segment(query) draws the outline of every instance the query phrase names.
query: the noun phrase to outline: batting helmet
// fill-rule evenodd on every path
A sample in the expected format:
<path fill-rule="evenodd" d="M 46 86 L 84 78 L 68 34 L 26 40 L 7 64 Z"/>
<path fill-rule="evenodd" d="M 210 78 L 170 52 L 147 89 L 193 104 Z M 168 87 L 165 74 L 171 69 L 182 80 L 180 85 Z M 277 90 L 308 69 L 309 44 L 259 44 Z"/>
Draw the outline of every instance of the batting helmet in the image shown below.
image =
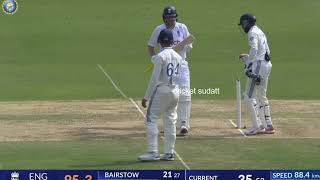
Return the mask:
<path fill-rule="evenodd" d="M 161 31 L 158 38 L 158 42 L 161 44 L 171 44 L 169 45 L 173 44 L 173 36 L 172 31 L 168 29 L 165 29 Z"/>
<path fill-rule="evenodd" d="M 255 25 L 256 21 L 256 17 L 252 14 L 248 13 L 244 14 L 240 17 L 240 23 L 237 25 L 241 25 L 245 32 L 248 33 L 248 32 L 251 28 L 251 27 Z"/>
<path fill-rule="evenodd" d="M 164 8 L 162 16 L 164 20 L 166 17 L 173 17 L 177 18 L 178 16 L 176 9 L 174 6 L 168 6 Z"/>

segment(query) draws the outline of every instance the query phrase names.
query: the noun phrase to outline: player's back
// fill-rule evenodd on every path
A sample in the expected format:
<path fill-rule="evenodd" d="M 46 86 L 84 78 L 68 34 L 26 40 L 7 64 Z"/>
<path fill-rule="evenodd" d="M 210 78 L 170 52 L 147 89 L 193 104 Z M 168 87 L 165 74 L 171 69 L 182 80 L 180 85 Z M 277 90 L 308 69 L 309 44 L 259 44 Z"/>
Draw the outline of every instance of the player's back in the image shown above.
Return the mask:
<path fill-rule="evenodd" d="M 170 85 L 177 86 L 179 85 L 180 75 L 180 70 L 182 59 L 182 57 L 170 47 L 171 48 L 167 47 L 169 48 L 164 48 L 158 55 L 158 57 L 161 57 L 162 64 L 162 68 L 161 73 L 159 79 L 159 85 Z"/>
<path fill-rule="evenodd" d="M 270 50 L 268 44 L 266 36 L 262 30 L 258 27 L 257 26 L 253 26 L 249 32 L 248 34 L 249 40 L 250 41 L 254 41 L 256 38 L 257 42 L 257 50 L 256 58 L 253 60 L 264 60 L 266 52 L 269 54 L 270 54 Z"/>

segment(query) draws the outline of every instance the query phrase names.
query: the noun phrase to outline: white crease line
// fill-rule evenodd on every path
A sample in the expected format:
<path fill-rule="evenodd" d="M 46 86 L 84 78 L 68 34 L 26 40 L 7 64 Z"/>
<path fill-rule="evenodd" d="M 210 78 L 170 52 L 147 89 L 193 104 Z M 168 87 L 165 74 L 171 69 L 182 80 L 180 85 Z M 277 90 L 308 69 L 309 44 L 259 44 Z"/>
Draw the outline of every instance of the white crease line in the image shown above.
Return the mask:
<path fill-rule="evenodd" d="M 229 118 L 230 123 L 236 128 L 238 129 L 241 134 L 245 137 L 247 137 L 243 131 L 239 128 L 237 128 L 237 125 L 230 119 Z"/>
<path fill-rule="evenodd" d="M 302 137 L 293 137 L 285 136 L 283 137 L 266 137 L 263 139 L 320 139 L 320 137 L 308 137 L 310 136 Z M 240 132 L 244 137 L 248 137 L 243 131 L 243 130 L 237 128 L 237 126 L 231 119 L 229 119 L 230 123 L 236 128 L 240 131 Z M 257 138 L 261 139 L 263 137 L 259 136 L 250 136 L 250 139 Z M 231 137 L 231 139 L 236 139 L 233 137 Z M 228 138 L 227 136 L 226 138 Z"/>
<path fill-rule="evenodd" d="M 145 114 L 144 113 L 135 101 L 131 98 L 129 98 L 129 99 L 135 106 L 144 118 L 146 118 Z"/>
<path fill-rule="evenodd" d="M 102 67 L 100 64 L 97 64 L 97 65 L 100 69 L 105 75 L 109 80 L 117 91 L 125 98 L 128 99 L 128 98 L 122 91 L 115 83 L 109 75 Z"/>
<path fill-rule="evenodd" d="M 135 101 L 131 98 L 130 98 L 124 94 L 122 90 L 118 87 L 112 79 L 111 77 L 104 69 L 100 64 L 97 64 L 97 65 L 99 68 L 109 80 L 117 91 L 125 98 L 127 99 L 134 105 L 144 118 L 146 117 L 144 113 Z M 190 168 L 184 161 L 179 154 L 175 151 L 174 152 L 174 153 L 185 167 L 185 168 L 189 170 Z M 163 139 L 162 135 L 161 138 Z"/>

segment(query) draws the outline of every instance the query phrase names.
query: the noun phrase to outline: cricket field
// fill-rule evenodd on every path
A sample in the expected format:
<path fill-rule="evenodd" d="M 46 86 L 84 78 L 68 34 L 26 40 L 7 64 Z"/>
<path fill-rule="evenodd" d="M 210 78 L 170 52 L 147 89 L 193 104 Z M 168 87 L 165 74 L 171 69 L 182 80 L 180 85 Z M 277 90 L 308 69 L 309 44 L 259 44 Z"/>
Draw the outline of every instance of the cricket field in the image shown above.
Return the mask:
<path fill-rule="evenodd" d="M 97 0 L 93 1 L 75 0 L 62 1 L 18 0 L 19 8 L 14 15 L 6 15 L 1 9 L 0 18 L 1 25 L 0 62 L 0 169 L 184 169 L 188 167 L 192 169 L 320 169 L 320 93 L 319 75 L 320 63 L 319 58 L 320 0 L 271 0 L 267 1 L 205 0 L 196 1 L 188 0 L 163 1 L 137 0 Z M 143 115 L 146 111 L 140 105 L 140 101 L 144 94 L 151 74 L 144 72 L 150 63 L 147 51 L 147 41 L 154 28 L 163 21 L 161 15 L 164 7 L 169 4 L 177 7 L 179 21 L 185 23 L 196 38 L 193 49 L 188 56 L 191 73 L 191 87 L 200 90 L 219 88 L 219 93 L 207 94 L 194 93 L 192 104 L 192 130 L 188 137 L 177 137 L 176 150 L 180 157 L 172 162 L 142 163 L 137 160 L 137 156 L 145 152 L 146 147 Z M 277 134 L 245 137 L 233 125 L 236 114 L 236 99 L 235 80 L 240 77 L 243 89 L 246 80 L 243 71 L 243 65 L 238 59 L 238 54 L 248 52 L 247 36 L 242 33 L 237 25 L 240 15 L 249 11 L 257 16 L 257 25 L 266 33 L 271 51 L 273 67 L 269 81 L 268 94 L 271 104 L 273 121 L 277 130 Z M 246 108 L 243 108 L 243 124 L 249 127 L 251 123 Z M 123 97 L 119 89 L 129 98 Z M 159 120 L 160 128 L 163 120 Z"/>

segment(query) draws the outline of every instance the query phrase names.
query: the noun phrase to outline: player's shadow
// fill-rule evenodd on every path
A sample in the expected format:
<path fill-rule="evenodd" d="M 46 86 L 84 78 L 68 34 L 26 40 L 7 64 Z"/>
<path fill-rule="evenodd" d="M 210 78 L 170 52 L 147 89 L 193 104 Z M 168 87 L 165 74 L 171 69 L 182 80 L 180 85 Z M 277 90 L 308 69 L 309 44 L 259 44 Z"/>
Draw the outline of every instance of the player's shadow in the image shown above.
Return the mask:
<path fill-rule="evenodd" d="M 78 168 L 76 169 L 87 168 L 92 169 L 96 168 L 100 169 L 101 168 L 111 168 L 118 167 L 116 166 L 123 168 L 121 169 L 136 167 L 135 165 L 142 164 L 140 163 L 146 164 L 151 163 L 149 164 L 153 164 L 155 163 L 150 161 L 148 162 L 142 162 L 137 160 L 131 159 L 133 160 L 120 160 L 109 162 L 104 163 L 100 163 L 90 164 L 91 163 L 83 164 L 77 164 L 71 165 L 68 167 L 73 168 Z"/>
<path fill-rule="evenodd" d="M 125 139 L 129 137 L 131 138 L 140 137 L 144 137 L 145 133 L 144 129 L 132 128 L 123 127 L 119 128 L 111 127 L 80 127 L 82 128 L 74 129 L 71 131 L 67 132 L 69 136 L 73 138 L 73 139 L 84 140 L 99 140 L 112 137 L 115 138 L 125 138 Z M 113 134 L 112 131 L 117 131 L 118 133 Z"/>

